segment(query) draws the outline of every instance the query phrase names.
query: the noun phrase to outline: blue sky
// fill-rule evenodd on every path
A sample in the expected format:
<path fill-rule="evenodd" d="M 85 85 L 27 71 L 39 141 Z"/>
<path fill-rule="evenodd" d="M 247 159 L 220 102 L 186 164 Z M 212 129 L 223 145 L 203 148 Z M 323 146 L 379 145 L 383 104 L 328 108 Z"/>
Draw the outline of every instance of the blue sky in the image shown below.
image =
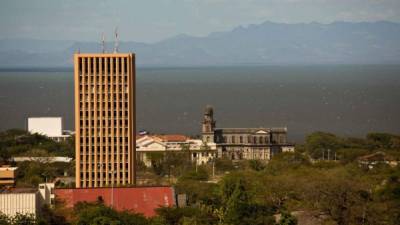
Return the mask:
<path fill-rule="evenodd" d="M 14 0 L 0 0 L 0 38 L 30 38 L 50 40 L 71 40 L 98 41 L 101 37 L 101 33 L 104 32 L 108 40 L 112 39 L 114 28 L 118 26 L 121 39 L 127 41 L 155 42 L 179 34 L 187 34 L 197 36 L 205 36 L 212 32 L 229 30 L 240 25 L 256 24 L 266 21 L 293 23 L 312 22 L 329 23 L 333 21 L 377 21 L 384 20 L 396 22 L 400 22 L 400 0 L 111 0 Z"/>

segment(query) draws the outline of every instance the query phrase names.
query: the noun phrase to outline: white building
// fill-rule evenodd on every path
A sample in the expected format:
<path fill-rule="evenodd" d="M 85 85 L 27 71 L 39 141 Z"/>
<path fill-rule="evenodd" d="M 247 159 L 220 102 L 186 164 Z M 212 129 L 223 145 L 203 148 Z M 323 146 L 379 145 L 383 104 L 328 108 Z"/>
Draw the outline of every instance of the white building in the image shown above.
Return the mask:
<path fill-rule="evenodd" d="M 54 194 L 55 183 L 41 183 L 43 184 L 39 184 L 39 192 L 40 200 L 41 204 L 46 204 L 50 206 L 53 206 L 55 203 L 55 192 Z"/>
<path fill-rule="evenodd" d="M 60 141 L 64 140 L 70 136 L 70 133 L 67 133 L 63 132 L 62 119 L 62 117 L 32 117 L 28 118 L 28 131 L 31 133 L 36 133 L 47 136 L 48 137 L 56 141 Z"/>
<path fill-rule="evenodd" d="M 191 139 L 187 141 L 189 144 L 191 152 L 191 160 L 197 162 L 198 165 L 204 164 L 209 162 L 213 159 L 217 157 L 217 148 L 215 143 L 211 142 L 207 143 L 203 143 L 203 141 L 198 139 Z"/>
<path fill-rule="evenodd" d="M 295 152 L 295 146 L 293 145 L 288 145 L 286 146 L 282 146 L 281 148 L 283 153 L 284 152 Z"/>
<path fill-rule="evenodd" d="M 39 184 L 39 190 L 31 188 L 22 188 L 8 189 L 0 191 L 0 212 L 8 216 L 14 217 L 17 214 L 29 214 L 36 215 L 40 212 L 41 208 L 45 203 L 51 206 L 54 205 L 54 183 L 46 183 L 44 184 Z"/>
<path fill-rule="evenodd" d="M 138 136 L 136 140 L 136 145 L 137 159 L 142 161 L 146 166 L 151 167 L 151 160 L 150 153 L 160 153 L 164 154 L 168 151 L 182 151 L 186 149 L 190 151 L 192 161 L 194 161 L 198 164 L 203 164 L 208 162 L 214 158 L 217 154 L 216 147 L 215 143 L 209 143 L 205 144 L 200 140 L 195 139 L 191 139 L 183 135 L 146 135 L 142 136 Z"/>
<path fill-rule="evenodd" d="M 26 190 L 21 192 L 0 193 L 0 212 L 8 216 L 15 216 L 17 213 L 22 214 L 31 214 L 36 215 L 39 211 L 40 206 L 39 205 L 39 195 L 37 191 L 30 190 Z"/>

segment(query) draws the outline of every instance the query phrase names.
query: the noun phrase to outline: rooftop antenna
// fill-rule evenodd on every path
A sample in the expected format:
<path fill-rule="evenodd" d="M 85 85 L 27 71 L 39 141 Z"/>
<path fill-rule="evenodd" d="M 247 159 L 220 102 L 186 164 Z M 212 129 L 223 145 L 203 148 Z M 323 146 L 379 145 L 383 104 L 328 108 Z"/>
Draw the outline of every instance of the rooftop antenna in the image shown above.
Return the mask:
<path fill-rule="evenodd" d="M 115 30 L 115 40 L 114 53 L 118 53 L 118 49 L 119 45 L 118 40 L 118 27 L 116 27 Z"/>
<path fill-rule="evenodd" d="M 102 43 L 101 41 L 102 47 L 102 53 L 105 53 L 105 36 L 103 32 L 102 34 Z"/>

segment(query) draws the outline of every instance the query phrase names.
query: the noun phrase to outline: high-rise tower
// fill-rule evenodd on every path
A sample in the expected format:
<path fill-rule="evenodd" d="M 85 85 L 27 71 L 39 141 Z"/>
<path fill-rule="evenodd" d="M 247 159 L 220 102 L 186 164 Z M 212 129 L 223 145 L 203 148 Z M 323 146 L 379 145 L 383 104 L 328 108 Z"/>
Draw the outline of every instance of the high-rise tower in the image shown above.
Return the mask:
<path fill-rule="evenodd" d="M 76 187 L 94 187 L 117 186 L 131 184 L 135 184 L 135 115 L 135 54 L 103 53 L 87 54 L 77 53 L 74 58 L 75 102 L 76 159 Z"/>

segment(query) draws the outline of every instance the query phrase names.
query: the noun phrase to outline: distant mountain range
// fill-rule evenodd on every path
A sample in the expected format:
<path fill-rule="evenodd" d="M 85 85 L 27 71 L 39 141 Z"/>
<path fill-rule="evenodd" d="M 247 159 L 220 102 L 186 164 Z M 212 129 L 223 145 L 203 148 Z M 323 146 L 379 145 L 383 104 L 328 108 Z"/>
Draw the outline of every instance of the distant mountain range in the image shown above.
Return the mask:
<path fill-rule="evenodd" d="M 330 24 L 310 23 L 289 24 L 266 22 L 257 25 L 241 26 L 226 32 L 216 32 L 204 37 L 196 37 L 185 35 L 180 35 L 155 43 L 150 44 L 137 42 L 120 42 L 120 52 L 134 52 L 137 56 L 137 65 L 142 66 L 187 66 L 281 64 L 400 64 L 400 23 L 383 22 L 363 22 L 359 23 L 341 22 L 335 22 Z M 2 39 L 0 43 L 0 67 L 70 67 L 72 63 L 72 54 L 78 50 L 82 52 L 100 52 L 102 46 L 97 42 L 62 41 L 23 39 Z M 113 43 L 107 43 L 108 49 L 112 50 Z"/>

